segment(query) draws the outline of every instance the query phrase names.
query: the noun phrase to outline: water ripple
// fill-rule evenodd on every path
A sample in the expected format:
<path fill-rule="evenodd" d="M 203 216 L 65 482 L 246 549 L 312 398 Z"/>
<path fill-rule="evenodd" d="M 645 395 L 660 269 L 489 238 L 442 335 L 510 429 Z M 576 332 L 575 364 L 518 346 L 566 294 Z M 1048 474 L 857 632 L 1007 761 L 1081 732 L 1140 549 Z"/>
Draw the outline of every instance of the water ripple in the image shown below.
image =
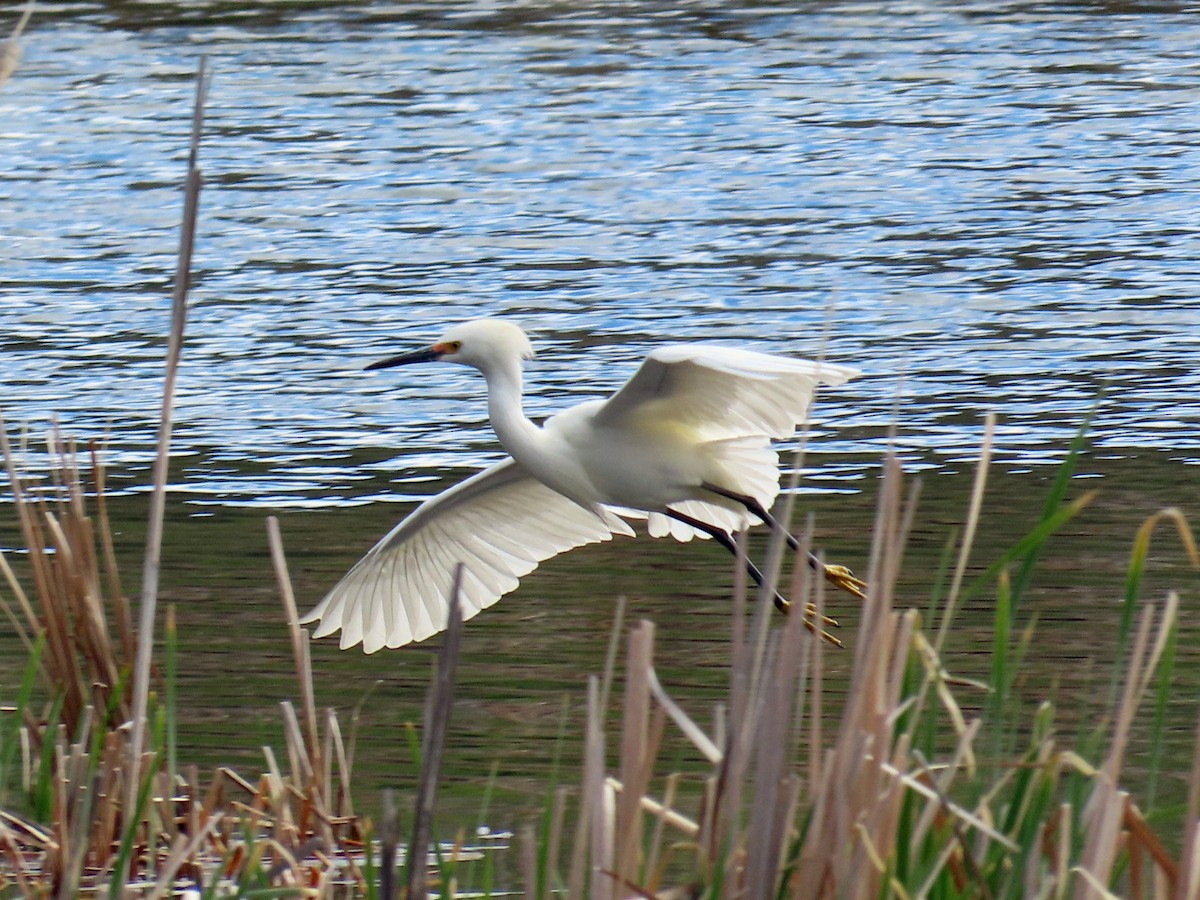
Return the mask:
<path fill-rule="evenodd" d="M 820 402 L 825 446 L 854 457 L 848 469 L 827 453 L 812 476 L 845 486 L 869 471 L 895 414 L 904 451 L 920 467 L 956 466 L 978 442 L 983 411 L 1000 413 L 1000 454 L 1016 466 L 1051 462 L 1101 395 L 1094 440 L 1107 451 L 1165 450 L 1197 457 L 1200 230 L 1194 200 L 1200 157 L 1193 140 L 1200 22 L 1168 5 L 964 5 L 826 3 L 797 12 L 773 5 L 625 3 L 509 4 L 416 1 L 329 6 L 259 4 L 254 15 L 219 4 L 67 5 L 33 19 L 21 70 L 0 95 L 3 140 L 0 347 L 6 417 L 41 424 L 53 413 L 81 437 L 111 430 L 116 461 L 139 471 L 153 442 L 193 74 L 199 53 L 211 54 L 216 71 L 202 156 L 206 178 L 176 446 L 189 461 L 182 485 L 197 504 L 335 505 L 360 500 L 373 466 L 393 467 L 407 479 L 492 458 L 478 378 L 454 369 L 367 378 L 357 370 L 371 357 L 436 336 L 444 322 L 496 312 L 521 317 L 543 351 L 531 372 L 532 414 L 611 391 L 657 341 L 712 339 L 859 364 L 868 374 Z"/>

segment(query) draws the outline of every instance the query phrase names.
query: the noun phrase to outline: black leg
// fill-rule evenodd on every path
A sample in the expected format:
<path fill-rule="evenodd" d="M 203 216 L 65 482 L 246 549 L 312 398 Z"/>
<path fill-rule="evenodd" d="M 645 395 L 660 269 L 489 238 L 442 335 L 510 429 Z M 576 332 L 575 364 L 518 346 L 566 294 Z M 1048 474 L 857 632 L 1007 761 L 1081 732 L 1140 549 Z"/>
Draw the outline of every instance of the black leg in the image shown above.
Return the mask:
<path fill-rule="evenodd" d="M 698 530 L 710 536 L 737 557 L 739 551 L 733 538 L 724 530 L 716 526 L 675 510 L 667 508 L 664 513 L 669 517 Z M 747 557 L 745 561 L 746 570 L 755 583 L 761 587 L 764 582 L 764 577 L 761 571 L 754 562 Z M 790 607 L 790 603 L 776 591 L 774 599 L 775 607 L 786 613 Z"/>
<path fill-rule="evenodd" d="M 798 540 L 767 510 L 752 496 L 741 494 L 704 481 L 702 487 L 711 492 L 740 504 L 774 530 L 782 532 L 790 549 L 798 552 L 801 548 Z M 866 584 L 854 576 L 850 570 L 842 566 L 824 564 L 810 551 L 807 555 L 809 565 L 833 584 L 864 600 Z"/>
<path fill-rule="evenodd" d="M 663 511 L 667 516 L 707 534 L 737 557 L 738 548 L 731 535 L 719 527 L 669 508 Z M 748 573 L 758 586 L 762 586 L 765 580 L 762 572 L 752 560 L 745 558 L 745 565 Z M 805 623 L 808 629 L 841 647 L 841 642 L 836 638 L 816 626 L 813 622 L 806 618 Z M 775 590 L 773 598 L 774 605 L 782 612 L 788 613 L 792 604 Z M 835 619 L 822 615 L 822 623 L 836 627 L 838 623 Z M 816 616 L 816 608 L 809 603 L 806 611 L 809 616 Z"/>

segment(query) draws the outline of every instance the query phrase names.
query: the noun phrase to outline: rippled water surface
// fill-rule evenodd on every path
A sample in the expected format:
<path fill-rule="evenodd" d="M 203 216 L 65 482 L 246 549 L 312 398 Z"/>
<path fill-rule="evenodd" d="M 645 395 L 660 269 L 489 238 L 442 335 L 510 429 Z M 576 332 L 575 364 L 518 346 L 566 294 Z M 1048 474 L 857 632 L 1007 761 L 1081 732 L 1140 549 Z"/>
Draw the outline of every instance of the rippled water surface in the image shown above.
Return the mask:
<path fill-rule="evenodd" d="M 313 601 L 395 516 L 396 504 L 441 486 L 496 454 L 476 374 L 451 367 L 363 376 L 365 361 L 436 338 L 445 323 L 479 315 L 509 314 L 528 326 L 541 353 L 530 369 L 529 410 L 536 415 L 613 390 L 656 342 L 707 339 L 855 364 L 865 375 L 820 399 L 809 483 L 846 497 L 821 508 L 830 544 L 861 565 L 880 455 L 892 423 L 906 464 L 944 485 L 935 523 L 959 522 L 983 411 L 998 412 L 998 456 L 1015 481 L 1000 491 L 1000 511 L 1035 516 L 1046 472 L 1099 397 L 1088 470 L 1115 488 L 1102 519 L 1110 528 L 1102 553 L 1116 574 L 1141 516 L 1166 502 L 1193 503 L 1200 456 L 1200 148 L 1200 18 L 1184 4 L 479 2 L 60 5 L 35 13 L 24 41 L 24 62 L 0 97 L 0 409 L 41 429 L 53 413 L 79 437 L 110 431 L 115 488 L 137 493 L 153 442 L 194 75 L 202 53 L 215 69 L 200 162 L 206 176 L 178 412 L 174 584 L 216 669 L 286 672 L 281 640 L 249 637 L 275 627 L 261 513 L 284 509 L 302 593 Z M 545 639 L 584 646 L 515 689 L 482 679 L 465 693 L 463 752 L 486 762 L 497 745 L 541 760 L 556 723 L 558 695 L 601 660 L 609 603 L 556 618 Z M 542 573 L 477 636 L 476 651 L 504 671 L 540 658 L 527 622 L 644 584 L 611 575 L 632 551 L 605 549 Z M 427 672 L 424 654 L 345 659 L 322 657 L 360 685 L 328 700 L 352 702 L 378 676 L 411 712 Z M 711 596 L 718 557 L 659 547 L 641 563 Z M 916 564 L 925 580 L 946 533 L 930 526 Z M 674 648 L 681 671 L 710 652 L 700 640 Z M 1063 601 L 1049 618 L 1070 624 L 1094 597 Z M 213 698 L 214 719 L 250 707 L 244 696 Z M 214 640 L 208 629 L 242 615 L 248 630 Z M 140 502 L 126 501 L 133 533 Z M 1015 540 L 1022 521 L 997 526 Z"/>
<path fill-rule="evenodd" d="M 881 433 L 899 403 L 902 442 L 933 464 L 976 443 L 980 410 L 999 411 L 1003 452 L 1034 463 L 1055 452 L 1105 385 L 1109 400 L 1095 431 L 1101 445 L 1125 452 L 1154 447 L 1197 458 L 1200 330 L 1200 151 L 1193 140 L 1200 89 L 1200 18 L 1117 6 L 814 5 L 798 12 L 767 4 L 490 4 L 444 3 L 247 9 L 128 7 L 125 16 L 86 4 L 34 21 L 20 74 L 1 95 L 4 335 L 0 343 L 8 417 L 39 420 L 56 410 L 74 432 L 93 433 L 109 421 L 130 454 L 151 442 L 193 77 L 200 53 L 210 54 L 216 71 L 202 160 L 206 178 L 177 448 L 195 455 L 187 489 L 212 502 L 336 502 L 353 493 L 356 448 L 391 448 L 409 469 L 477 462 L 489 448 L 477 378 L 460 371 L 367 378 L 356 369 L 372 356 L 436 337 L 444 323 L 482 314 L 513 314 L 534 331 L 543 354 L 532 375 L 534 412 L 610 391 L 654 342 L 706 338 L 857 363 L 868 375 L 821 404 L 836 445 L 858 449 Z M 268 463 L 266 471 L 234 472 L 246 460 Z"/>

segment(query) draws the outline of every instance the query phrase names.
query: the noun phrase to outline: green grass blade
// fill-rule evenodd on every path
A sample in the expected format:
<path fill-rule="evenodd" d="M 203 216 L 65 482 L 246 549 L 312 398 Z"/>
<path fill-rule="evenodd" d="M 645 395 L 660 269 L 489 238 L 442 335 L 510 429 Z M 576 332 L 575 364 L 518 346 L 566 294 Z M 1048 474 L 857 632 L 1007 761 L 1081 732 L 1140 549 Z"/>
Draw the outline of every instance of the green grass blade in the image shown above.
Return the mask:
<path fill-rule="evenodd" d="M 946 592 L 954 563 L 959 535 L 958 529 L 951 529 L 943 548 L 934 576 L 930 592 L 930 598 L 925 621 L 929 623 L 935 622 L 938 610 Z"/>
<path fill-rule="evenodd" d="M 1165 519 L 1169 519 L 1175 523 L 1180 541 L 1194 567 L 1200 567 L 1200 556 L 1197 551 L 1195 540 L 1186 518 L 1178 509 L 1168 508 L 1159 511 L 1144 521 L 1136 534 L 1127 571 L 1123 603 L 1113 670 L 1109 693 L 1109 707 L 1115 704 L 1120 685 L 1125 675 L 1124 668 L 1133 621 L 1149 551 L 1151 538 L 1158 524 Z"/>
<path fill-rule="evenodd" d="M 376 900 L 379 894 L 379 875 L 376 870 L 375 857 L 373 850 L 374 837 L 372 825 L 369 821 L 364 824 L 362 839 L 364 853 L 362 871 L 365 884 L 365 900 Z"/>
<path fill-rule="evenodd" d="M 54 775 L 55 743 L 54 734 L 59 721 L 64 700 L 64 694 L 60 691 L 54 702 L 46 719 L 46 725 L 43 732 L 43 744 L 37 781 L 33 787 L 33 815 L 36 820 L 42 822 L 50 822 L 54 804 Z"/>
<path fill-rule="evenodd" d="M 168 778 L 172 791 L 177 783 L 178 764 L 177 759 L 177 686 L 178 640 L 174 604 L 168 608 L 165 632 L 165 729 L 166 755 Z"/>
<path fill-rule="evenodd" d="M 1157 785 L 1165 746 L 1164 734 L 1166 725 L 1166 716 L 1174 674 L 1178 633 L 1178 620 L 1171 625 L 1159 668 L 1150 739 L 1151 752 L 1147 778 L 1146 799 L 1146 810 L 1148 816 L 1154 812 Z"/>
<path fill-rule="evenodd" d="M 19 735 L 21 724 L 29 707 L 41 664 L 41 657 L 45 644 L 44 634 L 38 637 L 24 671 L 14 710 L 11 716 L 0 720 L 0 805 L 7 806 L 10 788 L 9 781 L 17 767 L 16 760 L 20 745 Z M 18 786 L 22 783 L 19 770 L 13 783 Z"/>
<path fill-rule="evenodd" d="M 1059 510 L 1063 503 L 1071 480 L 1077 468 L 1092 423 L 1100 407 L 1099 400 L 1083 419 L 1068 449 L 1067 455 L 1058 467 L 1043 508 L 1042 521 L 1049 519 Z M 1028 587 L 1041 552 L 1043 544 L 1039 542 L 1031 547 L 1025 555 L 1020 568 L 1013 580 L 1012 591 L 1012 602 L 1014 609 L 1018 606 Z"/>
<path fill-rule="evenodd" d="M 1026 557 L 1089 504 L 1096 497 L 1097 491 L 1090 491 L 1070 503 L 1060 507 L 1053 513 L 1039 522 L 1032 530 L 1005 552 L 982 573 L 974 578 L 962 593 L 960 603 L 972 598 L 980 593 L 997 578 L 1000 572 L 1005 570 L 1012 562 Z"/>
<path fill-rule="evenodd" d="M 152 760 L 137 790 L 135 807 L 131 810 L 123 810 L 123 833 L 116 860 L 112 868 L 113 873 L 129 873 L 128 865 L 133 852 L 133 844 L 141 823 L 143 810 L 145 810 L 150 797 L 151 789 L 157 770 L 157 764 Z"/>
<path fill-rule="evenodd" d="M 479 860 L 469 859 L 463 867 L 462 884 L 474 891 L 478 890 L 484 898 L 490 898 L 492 894 L 493 862 L 491 853 L 481 853 L 483 871 L 482 878 L 484 886 L 476 887 L 476 870 Z M 498 773 L 499 761 L 493 759 L 484 789 L 477 818 L 476 838 L 480 836 L 483 828 L 488 827 L 487 822 L 490 806 L 494 793 Z"/>

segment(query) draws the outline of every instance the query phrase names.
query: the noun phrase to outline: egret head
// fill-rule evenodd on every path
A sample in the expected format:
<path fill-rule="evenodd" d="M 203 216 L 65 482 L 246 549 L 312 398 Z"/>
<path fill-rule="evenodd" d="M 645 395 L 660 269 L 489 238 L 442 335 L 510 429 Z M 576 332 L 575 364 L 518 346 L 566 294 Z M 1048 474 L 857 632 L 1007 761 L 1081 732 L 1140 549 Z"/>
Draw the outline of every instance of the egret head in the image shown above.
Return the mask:
<path fill-rule="evenodd" d="M 410 363 L 436 361 L 454 362 L 485 370 L 498 365 L 510 365 L 534 357 L 534 350 L 523 330 L 514 323 L 499 319 L 477 319 L 451 327 L 437 342 L 425 349 L 388 358 L 368 365 L 367 370 L 381 369 Z"/>

